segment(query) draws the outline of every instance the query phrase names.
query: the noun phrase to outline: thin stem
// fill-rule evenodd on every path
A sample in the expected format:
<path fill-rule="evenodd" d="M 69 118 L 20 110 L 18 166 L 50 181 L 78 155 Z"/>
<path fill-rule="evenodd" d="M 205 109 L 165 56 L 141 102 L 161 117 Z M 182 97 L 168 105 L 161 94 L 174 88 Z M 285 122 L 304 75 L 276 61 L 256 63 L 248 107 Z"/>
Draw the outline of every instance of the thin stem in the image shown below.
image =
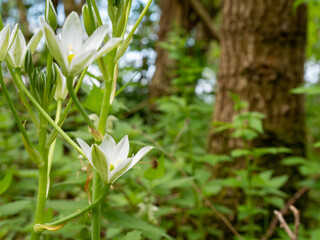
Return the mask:
<path fill-rule="evenodd" d="M 85 120 L 88 125 L 92 128 L 95 129 L 95 127 L 93 123 L 90 119 L 85 110 L 82 106 L 77 97 L 74 91 L 73 84 L 73 77 L 68 77 L 67 80 L 67 86 L 69 94 L 71 98 L 75 104 L 80 113 Z"/>
<path fill-rule="evenodd" d="M 101 206 L 100 201 L 92 210 L 92 214 L 91 227 L 92 225 L 91 238 L 93 240 L 100 240 L 100 220 L 101 210 Z M 103 189 L 101 178 L 98 172 L 94 169 L 93 170 L 93 184 L 92 189 L 93 187 L 92 195 L 92 199 L 93 201 L 97 201 L 99 198 L 101 190 L 102 187 Z"/>
<path fill-rule="evenodd" d="M 48 229 L 45 228 L 48 227 L 57 226 L 63 224 L 85 213 L 95 207 L 103 201 L 107 194 L 109 189 L 110 189 L 110 185 L 103 187 L 103 191 L 97 199 L 89 205 L 73 213 L 58 220 L 54 221 L 50 223 L 41 224 L 40 226 L 34 226 L 35 231 L 38 232 L 42 232 Z"/>
<path fill-rule="evenodd" d="M 48 150 L 46 147 L 47 129 L 48 123 L 47 119 L 43 116 L 40 116 L 39 142 L 39 150 L 44 163 L 42 167 L 39 167 L 38 193 L 37 197 L 36 210 L 34 224 L 39 224 L 43 223 L 46 201 L 47 178 L 48 158 Z M 31 239 L 32 240 L 39 240 L 41 235 L 41 233 L 37 233 L 33 231 L 32 230 Z M 48 105 L 45 105 L 46 110 L 48 109 Z"/>
<path fill-rule="evenodd" d="M 19 73 L 17 74 L 13 74 L 12 77 L 15 78 L 15 79 L 17 83 L 21 88 L 26 95 L 35 106 L 38 110 L 46 119 L 60 134 L 70 145 L 84 157 L 87 158 L 82 149 L 65 133 L 54 121 L 38 103 L 24 85 L 21 79 L 21 77 Z M 12 67 L 8 65 L 9 70 Z"/>
<path fill-rule="evenodd" d="M 74 101 L 70 98 L 62 114 L 61 115 L 60 119 L 57 125 L 61 127 L 62 127 L 63 124 L 66 118 L 70 108 L 73 102 Z M 81 86 L 82 82 L 87 70 L 87 68 L 84 70 L 83 70 L 81 74 L 77 84 L 74 91 L 75 93 L 76 94 L 77 94 Z M 55 129 L 53 129 L 53 130 L 49 136 L 49 138 L 47 142 L 47 146 L 50 146 L 52 143 L 56 138 L 58 134 L 58 131 Z"/>
<path fill-rule="evenodd" d="M 5 96 L 7 102 L 13 115 L 16 122 L 21 133 L 26 141 L 26 142 L 30 147 L 32 144 L 30 140 L 29 137 L 26 132 L 25 129 L 22 124 L 19 116 L 14 105 L 7 89 L 3 78 L 2 70 L 1 65 L 1 61 L 0 63 L 0 83 Z"/>
<path fill-rule="evenodd" d="M 31 118 L 31 119 L 38 129 L 39 127 L 40 129 L 40 124 L 31 107 L 27 99 L 22 90 L 16 82 L 15 78 L 13 77 L 12 78 L 18 90 L 19 95 L 22 102 L 26 108 Z M 13 71 L 12 67 L 8 68 L 11 75 L 12 76 L 14 75 L 14 71 Z M 8 66 L 8 62 L 7 65 Z"/>
<path fill-rule="evenodd" d="M 48 177 L 47 191 L 46 195 L 48 196 L 49 191 L 50 179 L 50 175 L 51 167 L 53 158 L 54 150 L 55 150 L 56 138 L 52 143 L 49 149 L 48 160 L 47 179 Z M 58 99 L 57 104 L 56 114 L 55 119 L 55 123 L 58 123 L 60 118 L 62 103 L 62 99 Z"/>

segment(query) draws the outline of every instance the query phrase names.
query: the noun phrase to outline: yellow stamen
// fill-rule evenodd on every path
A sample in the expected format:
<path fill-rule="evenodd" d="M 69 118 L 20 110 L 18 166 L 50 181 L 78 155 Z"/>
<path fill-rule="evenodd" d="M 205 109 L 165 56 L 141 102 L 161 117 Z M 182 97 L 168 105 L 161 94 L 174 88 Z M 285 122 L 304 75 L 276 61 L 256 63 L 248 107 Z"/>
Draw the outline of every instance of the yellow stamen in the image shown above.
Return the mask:
<path fill-rule="evenodd" d="M 70 63 L 74 57 L 76 55 L 74 54 L 69 54 L 67 58 L 69 62 Z"/>
<path fill-rule="evenodd" d="M 110 172 L 114 169 L 114 165 L 112 164 L 110 164 Z"/>
<path fill-rule="evenodd" d="M 70 44 L 68 50 L 69 48 L 69 54 L 67 58 L 69 62 L 70 63 L 74 57 L 75 55 L 73 50 L 73 46 L 71 45 Z"/>

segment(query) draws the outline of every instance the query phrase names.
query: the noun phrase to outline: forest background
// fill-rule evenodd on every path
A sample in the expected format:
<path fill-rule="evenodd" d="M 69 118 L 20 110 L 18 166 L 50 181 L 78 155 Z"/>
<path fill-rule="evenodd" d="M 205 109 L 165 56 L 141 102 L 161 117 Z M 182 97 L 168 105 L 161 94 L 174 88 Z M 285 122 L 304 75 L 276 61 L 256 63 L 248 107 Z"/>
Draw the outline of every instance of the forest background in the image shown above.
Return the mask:
<path fill-rule="evenodd" d="M 153 3 L 134 37 L 132 44 L 119 65 L 116 97 L 108 121 L 108 132 L 119 141 L 124 133 L 129 135 L 134 150 L 143 145 L 151 145 L 156 148 L 131 171 L 113 185 L 113 194 L 106 199 L 102 209 L 102 239 L 293 239 L 279 225 L 273 210 L 280 210 L 294 235 L 302 239 L 320 239 L 319 181 L 320 165 L 319 157 L 320 137 L 320 88 L 319 84 L 320 66 L 320 0 L 270 0 L 266 1 L 250 0 L 158 0 Z M 0 93 L 0 239 L 26 239 L 32 224 L 34 201 L 33 197 L 37 187 L 37 171 L 25 152 L 20 134 L 3 97 Z M 88 201 L 85 189 L 87 177 L 87 164 L 59 138 L 52 168 L 52 184 L 46 215 L 48 221 L 75 211 L 85 205 Z M 24 34 L 28 39 L 40 27 L 39 18 L 44 12 L 44 1 L 18 0 L 0 0 L 0 11 L 5 23 L 13 24 L 18 21 Z M 101 80 L 97 66 L 90 66 L 79 95 L 86 109 L 94 116 L 99 113 L 102 99 Z M 44 239 L 89 239 L 89 223 L 88 214 L 69 223 L 57 232 L 44 232 Z M 90 139 L 87 127 L 76 109 L 73 108 L 63 127 L 69 136 Z M 80 13 L 84 0 L 54 1 L 60 26 L 72 10 Z M 129 21 L 132 25 L 145 5 L 145 1 L 135 0 Z M 7 84 L 15 103 L 21 102 L 7 74 Z M 45 67 L 46 59 L 41 54 L 36 53 L 34 60 Z M 292 204 L 300 211 L 299 216 L 290 210 Z M 44 41 L 38 46 L 38 52 L 44 52 Z M 106 13 L 101 12 L 104 22 L 108 21 Z M 106 1 L 97 1 L 99 6 L 106 6 Z M 18 112 L 23 116 L 25 110 L 22 106 Z M 35 129 L 29 128 L 30 136 Z"/>

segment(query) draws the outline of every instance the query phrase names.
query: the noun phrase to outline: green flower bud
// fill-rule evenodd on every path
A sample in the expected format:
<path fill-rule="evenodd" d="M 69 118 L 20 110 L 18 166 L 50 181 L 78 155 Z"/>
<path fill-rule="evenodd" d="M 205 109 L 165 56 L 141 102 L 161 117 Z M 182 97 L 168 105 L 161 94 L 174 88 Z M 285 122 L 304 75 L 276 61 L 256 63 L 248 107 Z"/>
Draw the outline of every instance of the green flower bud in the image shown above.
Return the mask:
<path fill-rule="evenodd" d="M 51 27 L 51 28 L 55 30 L 57 27 L 57 16 L 55 8 L 51 0 L 47 0 L 46 2 L 45 9 L 45 19 L 49 24 Z"/>
<path fill-rule="evenodd" d="M 92 11 L 94 16 L 94 21 L 96 22 L 92 22 L 91 17 L 90 19 L 90 14 L 88 5 L 84 4 L 86 5 L 83 5 L 82 10 L 83 19 L 86 32 L 87 32 L 88 36 L 91 36 L 94 31 L 95 30 L 97 25 L 96 16 L 94 11 Z"/>
<path fill-rule="evenodd" d="M 34 70 L 34 65 L 31 51 L 28 47 L 25 59 L 25 72 L 29 74 L 29 76 L 31 75 Z"/>

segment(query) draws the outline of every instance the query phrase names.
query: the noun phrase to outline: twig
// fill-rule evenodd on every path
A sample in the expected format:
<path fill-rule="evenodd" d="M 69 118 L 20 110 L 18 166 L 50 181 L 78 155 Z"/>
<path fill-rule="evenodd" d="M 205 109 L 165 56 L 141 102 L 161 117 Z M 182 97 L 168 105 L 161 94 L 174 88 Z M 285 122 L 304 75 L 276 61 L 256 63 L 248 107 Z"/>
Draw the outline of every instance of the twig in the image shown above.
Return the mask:
<path fill-rule="evenodd" d="M 295 240 L 299 239 L 298 238 L 299 229 L 300 223 L 300 214 L 298 209 L 292 205 L 291 204 L 290 209 L 293 213 L 294 217 L 294 234 L 296 237 L 296 239 Z"/>
<path fill-rule="evenodd" d="M 218 42 L 220 42 L 220 36 L 219 32 L 215 29 L 212 23 L 210 16 L 204 7 L 200 2 L 199 0 L 189 0 L 195 11 L 208 29 L 212 37 Z"/>
<path fill-rule="evenodd" d="M 281 225 L 280 225 L 286 232 L 290 238 L 292 240 L 296 240 L 296 237 L 289 227 L 286 221 L 283 217 L 283 216 L 280 211 L 275 210 L 274 213 L 278 219 Z"/>
<path fill-rule="evenodd" d="M 301 198 L 306 192 L 310 190 L 310 188 L 306 187 L 302 187 L 293 195 L 282 209 L 280 212 L 283 216 L 284 215 L 288 212 L 290 206 L 295 204 L 295 202 Z M 268 228 L 268 229 L 264 235 L 261 239 L 262 240 L 268 240 L 272 235 L 276 227 L 278 222 L 278 219 L 275 215 L 270 224 Z M 315 181 L 319 179 L 320 177 L 320 175 L 318 175 L 313 178 Z"/>
<path fill-rule="evenodd" d="M 209 199 L 205 197 L 202 191 L 196 183 L 192 180 L 191 179 L 191 184 L 193 188 L 199 195 L 204 201 L 205 203 L 212 211 L 215 214 L 220 218 L 229 229 L 232 232 L 241 240 L 245 240 L 225 216 L 218 211 L 212 204 Z M 174 156 L 170 153 L 167 152 L 155 139 L 141 131 L 141 135 L 142 135 L 155 145 L 158 149 L 166 155 L 173 163 L 179 171 L 185 178 L 189 177 L 185 171 L 178 165 L 176 164 L 176 160 Z"/>

